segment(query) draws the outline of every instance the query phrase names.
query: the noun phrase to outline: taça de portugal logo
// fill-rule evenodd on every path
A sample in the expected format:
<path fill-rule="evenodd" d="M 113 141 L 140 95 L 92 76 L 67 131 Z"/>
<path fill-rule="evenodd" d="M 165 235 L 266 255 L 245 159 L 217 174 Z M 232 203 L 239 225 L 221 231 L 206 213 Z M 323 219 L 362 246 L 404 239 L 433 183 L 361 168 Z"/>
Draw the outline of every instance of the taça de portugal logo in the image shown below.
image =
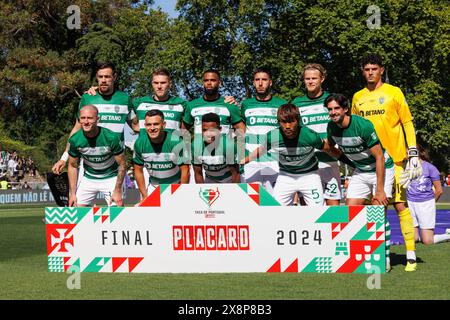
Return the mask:
<path fill-rule="evenodd" d="M 207 189 L 203 189 L 203 191 L 200 187 L 199 195 L 202 200 L 210 207 L 211 207 L 213 203 L 217 200 L 220 195 L 218 188 L 215 190 L 211 188 Z"/>

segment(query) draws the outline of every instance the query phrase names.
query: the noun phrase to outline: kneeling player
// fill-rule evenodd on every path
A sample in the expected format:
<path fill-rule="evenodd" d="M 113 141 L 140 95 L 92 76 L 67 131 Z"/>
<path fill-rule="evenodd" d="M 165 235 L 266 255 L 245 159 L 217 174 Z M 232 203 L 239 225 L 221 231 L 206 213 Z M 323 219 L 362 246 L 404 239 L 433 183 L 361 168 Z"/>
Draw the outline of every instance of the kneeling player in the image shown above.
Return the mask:
<path fill-rule="evenodd" d="M 239 168 L 235 161 L 236 151 L 236 143 L 232 138 L 221 134 L 220 117 L 214 113 L 207 113 L 202 116 L 202 136 L 196 135 L 192 145 L 193 165 L 196 183 L 239 183 L 240 179 Z M 203 166 L 205 173 L 205 179 L 202 173 Z"/>
<path fill-rule="evenodd" d="M 324 201 L 322 185 L 320 177 L 318 173 L 318 160 L 313 149 L 328 151 L 329 148 L 328 143 L 320 138 L 319 134 L 306 127 L 300 126 L 300 116 L 298 108 L 292 104 L 284 104 L 278 109 L 277 116 L 280 127 L 269 132 L 263 141 L 262 145 L 256 149 L 243 159 L 241 164 L 245 164 L 259 157 L 272 150 L 278 154 L 278 159 L 280 172 L 276 182 L 273 195 L 278 202 L 283 205 L 292 205 L 294 196 L 297 192 L 301 193 L 305 201 L 307 206 L 319 206 L 324 205 Z"/>
<path fill-rule="evenodd" d="M 91 206 L 98 192 L 102 192 L 108 205 L 115 205 L 122 206 L 122 187 L 126 169 L 126 163 L 124 155 L 124 149 L 118 135 L 106 128 L 97 125 L 99 120 L 97 107 L 91 105 L 86 105 L 80 111 L 80 123 L 82 128 L 73 134 L 69 140 L 69 161 L 68 172 L 70 196 L 69 199 L 69 206 Z M 78 172 L 78 161 L 81 157 L 83 161 L 84 174 L 77 188 Z"/>

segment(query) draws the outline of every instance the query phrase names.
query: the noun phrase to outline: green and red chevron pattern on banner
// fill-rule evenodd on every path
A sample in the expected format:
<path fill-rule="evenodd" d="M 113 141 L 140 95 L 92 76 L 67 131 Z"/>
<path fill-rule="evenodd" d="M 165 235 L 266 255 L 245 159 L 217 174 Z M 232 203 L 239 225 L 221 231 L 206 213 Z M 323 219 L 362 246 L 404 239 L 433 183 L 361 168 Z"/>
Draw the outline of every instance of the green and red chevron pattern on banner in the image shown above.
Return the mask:
<path fill-rule="evenodd" d="M 85 272 L 192 273 L 215 272 L 281 272 L 350 273 L 385 273 L 385 249 L 384 210 L 383 206 L 283 207 L 259 184 L 190 184 L 186 185 L 160 185 L 137 207 L 45 208 L 48 266 L 50 272 L 80 271 Z"/>

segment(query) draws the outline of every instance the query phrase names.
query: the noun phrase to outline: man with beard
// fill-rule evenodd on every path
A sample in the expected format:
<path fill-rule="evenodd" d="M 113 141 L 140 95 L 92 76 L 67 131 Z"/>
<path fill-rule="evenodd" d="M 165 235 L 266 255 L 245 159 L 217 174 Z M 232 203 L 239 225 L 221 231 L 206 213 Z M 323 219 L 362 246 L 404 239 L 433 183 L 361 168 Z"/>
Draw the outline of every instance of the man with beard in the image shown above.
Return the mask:
<path fill-rule="evenodd" d="M 278 127 L 277 112 L 280 106 L 288 102 L 273 95 L 271 91 L 272 87 L 272 78 L 270 70 L 261 66 L 255 70 L 253 74 L 253 83 L 256 95 L 243 101 L 242 104 L 242 115 L 246 126 L 245 147 L 246 156 L 257 148 L 268 132 Z M 244 170 L 244 176 L 247 183 L 260 182 L 271 194 L 279 172 L 278 161 L 273 154 L 269 153 L 245 165 Z"/>
<path fill-rule="evenodd" d="M 219 90 L 221 83 L 220 73 L 216 70 L 210 69 L 203 73 L 202 79 L 204 92 L 203 96 L 188 102 L 183 119 L 184 128 L 189 129 L 193 128 L 194 135 L 202 135 L 202 116 L 207 113 L 215 113 L 219 115 L 222 135 L 224 134 L 232 136 L 232 128 L 239 131 L 243 134 L 245 131 L 245 127 L 239 107 L 234 104 L 226 103 L 224 97 L 220 95 Z"/>
<path fill-rule="evenodd" d="M 102 127 L 107 128 L 114 132 L 118 137 L 123 145 L 124 143 L 124 130 L 125 122 L 128 122 L 131 128 L 132 124 L 128 116 L 132 109 L 131 99 L 125 92 L 116 90 L 114 83 L 118 79 L 113 63 L 106 62 L 97 64 L 96 73 L 96 77 L 98 84 L 98 95 L 84 94 L 80 101 L 75 124 L 70 133 L 69 137 L 82 128 L 80 121 L 80 110 L 86 105 L 93 105 L 97 107 L 99 119 L 98 125 Z M 67 145 L 66 149 L 61 158 L 52 168 L 53 173 L 59 174 L 64 167 L 69 157 L 68 153 L 69 145 Z"/>

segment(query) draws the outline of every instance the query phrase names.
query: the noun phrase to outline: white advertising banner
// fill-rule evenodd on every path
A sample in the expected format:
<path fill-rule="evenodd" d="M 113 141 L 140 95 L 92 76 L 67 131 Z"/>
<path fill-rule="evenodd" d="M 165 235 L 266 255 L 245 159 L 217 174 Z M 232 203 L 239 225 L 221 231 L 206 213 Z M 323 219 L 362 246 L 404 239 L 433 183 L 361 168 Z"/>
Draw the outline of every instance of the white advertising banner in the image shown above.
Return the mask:
<path fill-rule="evenodd" d="M 45 208 L 49 272 L 64 272 L 68 270 L 87 272 L 194 273 L 217 272 L 298 272 L 383 273 L 385 269 L 384 220 L 384 208 L 380 206 L 294 207 L 281 207 L 259 184 L 210 184 L 198 185 L 189 184 L 185 185 L 161 185 L 143 202 L 141 207 Z"/>

